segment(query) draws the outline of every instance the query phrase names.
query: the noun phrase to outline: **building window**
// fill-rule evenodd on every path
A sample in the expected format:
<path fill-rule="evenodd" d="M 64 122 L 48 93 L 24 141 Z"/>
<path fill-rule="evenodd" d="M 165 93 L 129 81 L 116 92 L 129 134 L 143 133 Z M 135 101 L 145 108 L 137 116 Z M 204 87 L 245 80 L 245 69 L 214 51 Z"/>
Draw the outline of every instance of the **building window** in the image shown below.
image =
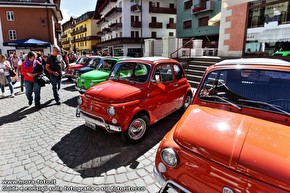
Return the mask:
<path fill-rule="evenodd" d="M 151 21 L 152 23 L 156 23 L 157 22 L 157 18 L 155 17 L 151 17 Z"/>
<path fill-rule="evenodd" d="M 203 17 L 198 19 L 198 26 L 200 27 L 204 26 L 208 26 L 209 16 L 205 17 Z"/>
<path fill-rule="evenodd" d="M 12 40 L 16 40 L 17 39 L 16 34 L 16 30 L 10 30 L 8 31 L 9 35 L 9 39 Z"/>
<path fill-rule="evenodd" d="M 192 21 L 190 20 L 186 20 L 188 21 L 184 21 L 183 24 L 183 29 L 187 29 L 192 28 Z"/>
<path fill-rule="evenodd" d="M 6 11 L 7 21 L 14 21 L 15 20 L 14 13 L 13 11 Z"/>
<path fill-rule="evenodd" d="M 191 8 L 192 4 L 192 0 L 190 0 L 185 2 L 184 3 L 184 10 L 192 9 Z"/>
<path fill-rule="evenodd" d="M 152 38 L 156 38 L 157 36 L 157 32 L 151 32 L 151 36 Z"/>
<path fill-rule="evenodd" d="M 174 23 L 174 18 L 169 18 L 169 23 Z"/>
<path fill-rule="evenodd" d="M 172 36 L 170 37 L 174 36 L 174 32 L 169 32 L 169 36 Z"/>

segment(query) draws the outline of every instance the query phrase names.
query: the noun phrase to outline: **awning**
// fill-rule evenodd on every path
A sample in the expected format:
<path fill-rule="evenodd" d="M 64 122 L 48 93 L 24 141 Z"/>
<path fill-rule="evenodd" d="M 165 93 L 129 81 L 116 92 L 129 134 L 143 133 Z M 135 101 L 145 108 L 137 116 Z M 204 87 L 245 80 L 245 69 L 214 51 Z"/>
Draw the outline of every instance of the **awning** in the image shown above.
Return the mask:
<path fill-rule="evenodd" d="M 25 39 L 17 40 L 9 42 L 4 42 L 3 45 L 6 46 L 24 47 L 49 47 L 50 45 L 50 43 L 44 41 L 31 38 L 29 38 Z"/>
<path fill-rule="evenodd" d="M 278 28 L 266 29 L 261 32 L 260 37 L 258 40 L 260 42 L 289 42 L 290 40 L 290 27 L 283 27 Z"/>
<path fill-rule="evenodd" d="M 217 26 L 219 23 L 221 19 L 221 12 L 219 12 L 219 13 L 210 19 L 209 18 L 208 25 L 211 26 Z"/>

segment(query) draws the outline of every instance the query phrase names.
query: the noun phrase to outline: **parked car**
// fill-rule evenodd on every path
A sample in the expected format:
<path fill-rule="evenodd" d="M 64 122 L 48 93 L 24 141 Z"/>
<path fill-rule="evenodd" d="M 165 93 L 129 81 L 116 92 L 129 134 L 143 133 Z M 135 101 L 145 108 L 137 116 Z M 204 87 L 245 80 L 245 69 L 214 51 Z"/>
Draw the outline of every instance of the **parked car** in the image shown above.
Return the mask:
<path fill-rule="evenodd" d="M 95 56 L 88 62 L 87 66 L 86 66 L 74 71 L 73 75 L 73 79 L 77 79 L 80 75 L 90 71 L 93 70 L 97 69 L 103 62 L 104 60 L 105 59 L 109 57 Z"/>
<path fill-rule="evenodd" d="M 192 100 L 192 94 L 190 86 L 186 79 L 182 65 L 175 60 L 166 58 L 149 57 L 145 58 L 132 59 L 121 61 L 115 65 L 108 78 L 105 82 L 96 85 L 85 92 L 79 99 L 79 105 L 77 109 L 77 115 L 83 117 L 87 126 L 96 129 L 97 126 L 104 128 L 109 132 L 121 132 L 124 139 L 130 143 L 138 143 L 144 138 L 150 125 L 181 108 L 187 109 Z"/>
<path fill-rule="evenodd" d="M 72 80 L 74 72 L 74 71 L 79 69 L 87 65 L 89 61 L 91 58 L 92 57 L 85 56 L 83 57 L 78 58 L 76 62 L 74 63 L 69 64 L 67 68 L 65 70 L 65 77 L 66 77 L 70 80 Z"/>
<path fill-rule="evenodd" d="M 290 110 L 290 63 L 276 59 L 235 59 L 233 60 L 225 60 L 208 68 L 194 97 L 193 102 L 179 121 L 163 139 L 158 148 L 155 161 L 154 173 L 156 178 L 162 186 L 160 193 L 172 189 L 179 192 L 216 192 L 233 193 L 244 192 L 283 193 L 290 192 Z"/>
<path fill-rule="evenodd" d="M 281 56 L 285 57 L 286 56 L 290 56 L 290 51 L 280 51 L 273 53 L 272 56 Z"/>
<path fill-rule="evenodd" d="M 91 70 L 82 74 L 77 78 L 76 83 L 76 89 L 81 93 L 83 93 L 90 88 L 95 85 L 106 80 L 110 73 L 113 66 L 121 59 L 116 58 L 100 57 L 95 59 L 97 60 L 91 60 L 90 63 L 91 61 L 95 62 L 93 63 L 98 62 L 95 70 Z M 88 69 L 92 67 L 84 67 L 77 71 L 77 73 L 81 73 L 84 71 L 90 70 Z"/>

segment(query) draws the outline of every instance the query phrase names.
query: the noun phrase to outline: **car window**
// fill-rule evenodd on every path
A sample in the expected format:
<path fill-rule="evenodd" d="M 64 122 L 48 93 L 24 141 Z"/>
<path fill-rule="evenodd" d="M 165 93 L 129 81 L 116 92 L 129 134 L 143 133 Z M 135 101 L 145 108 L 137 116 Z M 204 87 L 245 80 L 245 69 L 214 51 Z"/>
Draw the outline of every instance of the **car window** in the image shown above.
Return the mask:
<path fill-rule="evenodd" d="M 173 80 L 173 76 L 171 68 L 171 65 L 169 64 L 163 64 L 158 66 L 157 65 L 156 71 L 155 69 L 153 80 L 155 80 L 155 82 L 160 83 L 164 83 L 169 82 Z"/>
<path fill-rule="evenodd" d="M 270 111 L 280 112 L 284 111 L 290 113 L 290 72 L 283 71 L 279 71 L 255 69 L 243 69 L 235 70 L 222 70 L 214 71 L 208 74 L 203 83 L 202 88 L 199 93 L 200 100 L 209 100 L 215 102 L 224 102 L 221 100 L 227 100 L 231 102 L 240 106 L 245 106 Z"/>
<path fill-rule="evenodd" d="M 103 60 L 100 64 L 98 69 L 109 70 L 111 70 L 113 67 L 117 62 L 114 60 Z"/>
<path fill-rule="evenodd" d="M 109 77 L 110 80 L 125 80 L 133 82 L 145 83 L 149 77 L 151 66 L 147 65 L 147 64 L 131 62 L 123 62 L 114 66 L 114 67 Z"/>
<path fill-rule="evenodd" d="M 178 80 L 184 77 L 184 75 L 180 67 L 176 64 L 174 64 L 173 67 L 175 76 L 177 80 Z"/>
<path fill-rule="evenodd" d="M 98 64 L 100 60 L 100 58 L 94 58 L 90 60 L 88 66 L 90 67 L 94 67 L 95 68 Z"/>

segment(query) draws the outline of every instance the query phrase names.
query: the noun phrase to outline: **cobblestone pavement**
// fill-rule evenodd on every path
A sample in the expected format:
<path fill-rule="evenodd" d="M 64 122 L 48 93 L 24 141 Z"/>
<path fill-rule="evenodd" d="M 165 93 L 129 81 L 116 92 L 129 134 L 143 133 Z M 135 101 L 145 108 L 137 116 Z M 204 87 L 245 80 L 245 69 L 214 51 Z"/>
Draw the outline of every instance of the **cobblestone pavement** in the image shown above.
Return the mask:
<path fill-rule="evenodd" d="M 77 105 L 77 97 L 79 94 L 74 88 L 74 84 L 64 79 L 61 91 L 62 104 L 59 106 L 56 105 L 52 95 L 51 85 L 47 85 L 41 89 L 41 97 L 42 109 L 36 110 L 34 106 L 29 106 L 25 94 L 20 92 L 19 83 L 14 84 L 16 94 L 15 98 L 7 97 L 0 99 L 0 183 L 2 191 L 7 192 L 5 188 L 10 188 L 10 192 L 40 192 L 41 188 L 47 192 L 56 192 L 57 189 L 64 191 L 78 192 L 111 192 L 109 191 L 97 189 L 97 187 L 109 188 L 115 186 L 121 186 L 144 187 L 141 192 L 148 192 L 152 193 L 158 191 L 158 185 L 154 180 L 152 173 L 153 165 L 155 157 L 155 152 L 162 137 L 168 132 L 181 116 L 180 112 L 175 113 L 153 125 L 149 131 L 146 139 L 138 145 L 130 145 L 121 140 L 120 134 L 110 134 L 100 129 L 95 131 L 84 126 L 84 119 L 75 117 L 75 109 Z M 78 189 L 80 186 L 87 188 L 86 191 Z M 6 94 L 9 95 L 9 90 L 6 86 Z M 9 182 L 4 180 L 15 180 Z"/>

